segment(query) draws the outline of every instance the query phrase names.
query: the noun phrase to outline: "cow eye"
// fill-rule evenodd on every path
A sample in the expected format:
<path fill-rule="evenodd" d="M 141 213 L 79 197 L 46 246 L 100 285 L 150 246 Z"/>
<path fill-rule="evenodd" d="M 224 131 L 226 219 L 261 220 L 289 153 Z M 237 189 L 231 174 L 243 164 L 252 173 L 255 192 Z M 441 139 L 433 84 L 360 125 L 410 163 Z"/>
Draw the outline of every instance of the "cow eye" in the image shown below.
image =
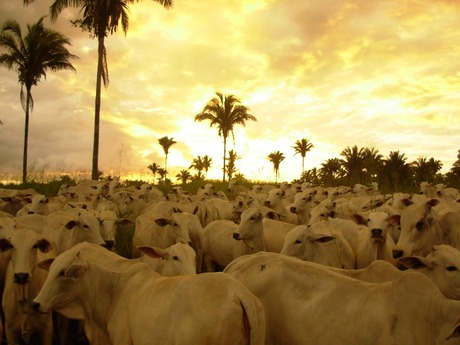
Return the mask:
<path fill-rule="evenodd" d="M 457 267 L 455 266 L 447 266 L 446 269 L 448 271 L 457 271 Z"/>
<path fill-rule="evenodd" d="M 87 229 L 90 227 L 86 224 L 82 226 L 84 227 L 83 228 Z"/>
<path fill-rule="evenodd" d="M 179 261 L 179 257 L 175 255 L 171 258 L 173 258 L 173 260 Z"/>
<path fill-rule="evenodd" d="M 421 220 L 417 222 L 416 225 L 416 229 L 420 231 L 424 228 L 424 222 L 425 221 Z"/>
<path fill-rule="evenodd" d="M 297 240 L 293 243 L 298 244 L 302 243 L 302 241 L 301 240 Z"/>

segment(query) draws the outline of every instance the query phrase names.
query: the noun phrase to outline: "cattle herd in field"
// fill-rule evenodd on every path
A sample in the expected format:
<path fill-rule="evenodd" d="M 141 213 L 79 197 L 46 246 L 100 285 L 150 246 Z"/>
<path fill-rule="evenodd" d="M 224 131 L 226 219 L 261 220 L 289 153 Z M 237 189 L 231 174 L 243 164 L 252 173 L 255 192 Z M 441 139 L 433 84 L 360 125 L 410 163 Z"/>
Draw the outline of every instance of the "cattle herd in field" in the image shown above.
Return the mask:
<path fill-rule="evenodd" d="M 56 197 L 47 197 L 32 190 L 0 189 L 0 284 L 2 296 L 2 338 L 8 344 L 73 345 L 78 332 L 92 345 L 214 344 L 219 345 L 317 345 L 460 344 L 460 192 L 453 188 L 423 182 L 419 194 L 381 194 L 377 185 L 365 186 L 360 184 L 329 188 L 307 184 L 255 185 L 250 189 L 230 180 L 226 193 L 216 191 L 212 183 L 205 184 L 192 195 L 178 186 L 166 195 L 154 186 L 124 187 L 115 180 L 107 182 L 83 181 L 74 186 L 63 184 Z M 128 255 L 119 253 L 119 232 L 130 232 Z"/>

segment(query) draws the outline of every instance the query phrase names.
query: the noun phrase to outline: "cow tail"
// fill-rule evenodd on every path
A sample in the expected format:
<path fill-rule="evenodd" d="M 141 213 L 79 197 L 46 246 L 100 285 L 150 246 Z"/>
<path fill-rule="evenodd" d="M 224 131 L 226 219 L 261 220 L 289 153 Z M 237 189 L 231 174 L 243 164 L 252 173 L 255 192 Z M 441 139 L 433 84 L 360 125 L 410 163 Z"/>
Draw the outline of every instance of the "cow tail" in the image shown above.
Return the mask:
<path fill-rule="evenodd" d="M 237 295 L 241 305 L 242 309 L 242 319 L 243 327 L 245 335 L 248 339 L 247 345 L 265 345 L 265 315 L 263 306 L 259 299 L 252 294 L 249 290 L 243 291 L 240 290 Z"/>

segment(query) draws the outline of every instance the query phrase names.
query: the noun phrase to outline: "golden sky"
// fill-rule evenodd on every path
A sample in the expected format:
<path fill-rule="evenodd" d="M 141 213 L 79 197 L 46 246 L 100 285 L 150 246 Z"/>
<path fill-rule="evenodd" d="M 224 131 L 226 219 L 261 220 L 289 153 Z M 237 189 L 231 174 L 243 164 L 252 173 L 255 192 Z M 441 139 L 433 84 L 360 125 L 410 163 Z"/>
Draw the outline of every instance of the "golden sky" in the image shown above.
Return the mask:
<path fill-rule="evenodd" d="M 291 148 L 297 139 L 307 138 L 315 145 L 305 159 L 306 169 L 319 168 L 327 158 L 341 158 L 340 153 L 347 146 L 374 147 L 386 158 L 391 150 L 404 153 L 409 162 L 424 157 L 442 160 L 444 173 L 450 169 L 460 148 L 460 11 L 460 2 L 456 0 L 259 0 L 253 1 L 229 0 L 199 1 L 175 0 L 173 9 L 166 10 L 157 3 L 146 0 L 130 5 L 130 25 L 126 37 L 121 31 L 106 39 L 110 84 L 103 92 L 101 117 L 100 170 L 111 175 L 134 173 L 133 179 L 150 173 L 147 166 L 153 162 L 164 166 L 164 152 L 157 140 L 165 135 L 178 142 L 169 149 L 168 168 L 170 178 L 189 167 L 194 157 L 210 155 L 214 162 L 209 178 L 221 178 L 223 145 L 216 128 L 209 128 L 209 123 L 194 123 L 194 117 L 218 91 L 236 95 L 259 121 L 235 128 L 235 142 L 229 140 L 228 149 L 233 149 L 243 158 L 237 161 L 238 171 L 253 180 L 274 180 L 273 167 L 266 157 L 273 151 L 282 151 L 286 158 L 280 165 L 280 179 L 289 181 L 301 175 L 301 157 Z M 46 25 L 66 34 L 72 41 L 71 52 L 80 57 L 72 63 L 78 72 L 48 72 L 47 79 L 32 89 L 35 105 L 31 120 L 29 138 L 29 166 L 37 168 L 91 171 L 97 43 L 68 22 L 76 16 L 77 10 L 65 10 L 55 24 L 46 19 Z M 11 170 L 21 171 L 22 161 L 24 114 L 19 101 L 20 88 L 14 72 L 0 67 L 0 118 L 4 125 L 0 127 L 0 173 Z M 47 13 L 51 0 L 38 0 L 24 8 L 20 0 L 0 2 L 0 20 L 15 19 L 23 25 L 34 22 Z"/>

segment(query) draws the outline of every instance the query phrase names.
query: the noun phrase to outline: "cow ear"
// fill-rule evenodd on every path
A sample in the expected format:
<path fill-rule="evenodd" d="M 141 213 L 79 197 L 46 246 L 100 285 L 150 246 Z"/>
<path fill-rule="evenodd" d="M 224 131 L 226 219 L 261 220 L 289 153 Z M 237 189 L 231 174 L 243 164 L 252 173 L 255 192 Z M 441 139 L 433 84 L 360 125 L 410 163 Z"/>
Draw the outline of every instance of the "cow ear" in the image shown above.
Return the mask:
<path fill-rule="evenodd" d="M 77 221 L 73 220 L 69 221 L 69 222 L 65 224 L 65 228 L 68 230 L 70 230 L 74 228 L 77 224 Z"/>
<path fill-rule="evenodd" d="M 395 226 L 399 226 L 400 224 L 401 215 L 397 214 L 393 214 L 395 215 L 390 216 L 387 218 L 386 219 L 390 224 Z"/>
<path fill-rule="evenodd" d="M 156 224 L 162 227 L 165 227 L 166 225 L 170 224 L 170 220 L 166 218 L 162 217 L 161 218 L 157 218 L 154 220 Z"/>
<path fill-rule="evenodd" d="M 49 271 L 49 269 L 51 265 L 54 260 L 54 258 L 50 258 L 45 260 L 44 260 L 38 263 L 37 266 L 38 267 L 45 270 Z"/>
<path fill-rule="evenodd" d="M 0 238 L 0 252 L 4 252 L 7 251 L 12 248 L 11 242 L 7 239 L 6 238 L 2 238 L 1 240 Z"/>
<path fill-rule="evenodd" d="M 135 247 L 146 255 L 152 258 L 165 258 L 166 254 L 167 254 L 166 251 L 163 250 L 159 248 L 155 248 L 150 246 L 144 246 L 146 245 L 142 246 Z"/>
<path fill-rule="evenodd" d="M 309 240 L 313 242 L 326 243 L 336 239 L 336 237 L 328 235 L 323 235 L 317 234 L 319 235 L 313 235 L 308 237 Z"/>
<path fill-rule="evenodd" d="M 421 269 L 427 267 L 427 263 L 424 257 L 412 256 L 405 256 L 407 257 L 402 257 L 397 259 L 398 263 L 402 264 L 404 266 L 410 269 L 415 269 L 413 270 Z"/>
<path fill-rule="evenodd" d="M 87 265 L 84 263 L 72 263 L 65 271 L 64 276 L 71 279 L 76 281 L 77 280 L 87 271 Z"/>
<path fill-rule="evenodd" d="M 42 239 L 37 242 L 37 246 L 40 251 L 44 253 L 48 253 L 52 248 L 51 244 L 48 240 L 44 239 Z"/>
<path fill-rule="evenodd" d="M 354 222 L 359 225 L 367 225 L 367 221 L 362 215 L 358 214 L 352 214 L 351 217 Z"/>

